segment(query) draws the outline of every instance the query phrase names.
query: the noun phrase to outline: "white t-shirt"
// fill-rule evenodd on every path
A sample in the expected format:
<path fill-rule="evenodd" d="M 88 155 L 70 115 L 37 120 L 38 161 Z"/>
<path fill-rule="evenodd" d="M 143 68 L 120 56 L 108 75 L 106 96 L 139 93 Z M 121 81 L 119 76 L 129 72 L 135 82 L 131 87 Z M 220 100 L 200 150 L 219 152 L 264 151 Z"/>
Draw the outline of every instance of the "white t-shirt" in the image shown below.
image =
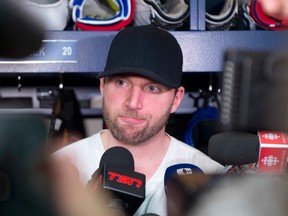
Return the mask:
<path fill-rule="evenodd" d="M 224 173 L 224 167 L 200 151 L 168 135 L 170 137 L 171 141 L 168 149 L 163 160 L 158 168 L 151 178 L 146 183 L 146 195 L 145 199 L 135 214 L 135 216 L 140 216 L 146 213 L 153 213 L 162 216 L 167 216 L 166 198 L 164 186 L 164 177 L 166 169 L 170 166 L 175 164 L 186 163 L 192 164 L 197 166 L 206 174 Z M 85 184 L 90 180 L 93 174 L 99 167 L 100 161 L 102 156 L 105 151 L 102 141 L 100 137 L 101 131 L 100 132 L 91 136 L 71 144 L 59 150 L 54 154 L 58 156 L 65 155 L 69 157 L 77 169 L 81 179 Z"/>

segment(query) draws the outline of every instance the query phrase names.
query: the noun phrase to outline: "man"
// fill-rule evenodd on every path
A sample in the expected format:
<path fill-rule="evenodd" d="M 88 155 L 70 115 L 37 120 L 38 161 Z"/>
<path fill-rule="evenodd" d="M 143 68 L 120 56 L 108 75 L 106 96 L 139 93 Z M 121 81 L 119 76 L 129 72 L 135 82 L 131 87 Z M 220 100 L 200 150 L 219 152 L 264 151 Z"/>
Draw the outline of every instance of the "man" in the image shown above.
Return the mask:
<path fill-rule="evenodd" d="M 151 25 L 143 26 L 129 27 L 119 32 L 113 39 L 109 52 L 104 72 L 99 74 L 100 82 L 100 90 L 103 97 L 103 117 L 108 129 L 103 130 L 92 136 L 69 145 L 55 154 L 63 154 L 72 156 L 72 162 L 77 169 L 82 180 L 86 183 L 90 180 L 92 175 L 98 167 L 101 157 L 106 150 L 115 146 L 120 146 L 128 149 L 133 154 L 135 165 L 135 171 L 144 174 L 146 178 L 146 198 L 135 215 L 142 215 L 146 213 L 155 213 L 162 216 L 166 215 L 166 205 L 164 185 L 164 174 L 168 166 L 181 163 L 187 163 L 196 165 L 205 173 L 222 173 L 223 167 L 204 154 L 167 134 L 164 129 L 170 114 L 175 112 L 183 98 L 185 90 L 181 85 L 183 58 L 181 49 L 176 39 L 169 33 Z"/>

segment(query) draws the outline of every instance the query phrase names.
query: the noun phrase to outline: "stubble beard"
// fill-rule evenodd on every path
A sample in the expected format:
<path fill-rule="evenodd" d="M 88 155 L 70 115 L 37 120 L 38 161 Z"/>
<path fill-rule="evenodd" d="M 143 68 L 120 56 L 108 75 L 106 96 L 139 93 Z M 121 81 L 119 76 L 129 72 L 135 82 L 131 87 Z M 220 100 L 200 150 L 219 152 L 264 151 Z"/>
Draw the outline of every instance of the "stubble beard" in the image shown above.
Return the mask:
<path fill-rule="evenodd" d="M 165 126 L 168 121 L 170 115 L 170 111 L 167 109 L 163 116 L 156 121 L 154 119 L 154 123 L 150 124 L 152 122 L 151 121 L 144 127 L 137 130 L 136 131 L 134 126 L 132 125 L 126 125 L 125 127 L 121 127 L 117 122 L 117 117 L 118 115 L 111 112 L 108 107 L 105 103 L 105 101 L 103 101 L 103 117 L 105 122 L 107 126 L 114 138 L 121 142 L 121 143 L 131 145 L 137 145 L 144 142 L 148 140 L 154 136 L 165 127 Z M 127 111 L 126 110 L 125 115 L 132 116 L 136 116 L 135 111 Z M 132 130 L 135 132 L 131 133 L 127 133 L 127 131 L 131 131 Z"/>

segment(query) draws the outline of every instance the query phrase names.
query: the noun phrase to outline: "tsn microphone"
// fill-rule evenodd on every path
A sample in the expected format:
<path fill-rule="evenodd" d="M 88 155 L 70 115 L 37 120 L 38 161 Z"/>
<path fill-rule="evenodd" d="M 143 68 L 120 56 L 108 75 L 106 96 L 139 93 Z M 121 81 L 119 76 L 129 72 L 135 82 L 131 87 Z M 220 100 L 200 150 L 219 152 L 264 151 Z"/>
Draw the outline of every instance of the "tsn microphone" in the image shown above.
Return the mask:
<path fill-rule="evenodd" d="M 145 175 L 134 171 L 134 160 L 132 154 L 126 149 L 122 147 L 112 147 L 105 152 L 101 158 L 99 167 L 92 176 L 91 180 L 88 182 L 88 186 L 94 191 L 101 190 L 106 191 L 112 195 L 112 200 L 108 203 L 108 207 L 121 209 L 128 216 L 133 215 L 145 199 Z"/>

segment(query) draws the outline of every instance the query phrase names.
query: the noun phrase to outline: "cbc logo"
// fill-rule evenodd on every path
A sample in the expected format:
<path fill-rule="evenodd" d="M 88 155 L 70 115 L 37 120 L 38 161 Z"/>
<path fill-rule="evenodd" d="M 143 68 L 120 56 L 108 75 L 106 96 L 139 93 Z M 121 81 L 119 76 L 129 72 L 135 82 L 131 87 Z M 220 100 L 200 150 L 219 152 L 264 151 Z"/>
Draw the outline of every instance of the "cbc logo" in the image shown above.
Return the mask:
<path fill-rule="evenodd" d="M 176 171 L 178 175 L 186 175 L 193 174 L 193 172 L 191 168 L 183 168 L 181 169 L 177 169 L 177 171 Z"/>
<path fill-rule="evenodd" d="M 273 166 L 279 163 L 279 159 L 276 157 L 272 155 L 268 155 L 270 156 L 265 156 L 261 161 L 263 164 L 269 167 Z"/>
<path fill-rule="evenodd" d="M 266 133 L 262 135 L 265 139 L 274 140 L 281 138 L 280 137 L 280 136 L 274 133 Z"/>

